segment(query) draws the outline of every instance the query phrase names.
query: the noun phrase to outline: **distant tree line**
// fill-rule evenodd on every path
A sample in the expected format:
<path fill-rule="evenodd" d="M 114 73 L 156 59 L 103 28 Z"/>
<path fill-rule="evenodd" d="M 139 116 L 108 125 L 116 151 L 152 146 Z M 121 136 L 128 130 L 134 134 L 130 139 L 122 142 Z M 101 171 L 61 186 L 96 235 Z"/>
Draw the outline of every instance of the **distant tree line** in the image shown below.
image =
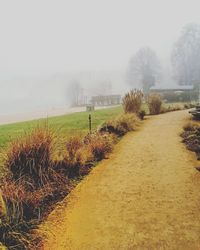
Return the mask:
<path fill-rule="evenodd" d="M 174 45 L 171 54 L 171 61 L 173 69 L 173 75 L 175 79 L 179 85 L 193 85 L 196 89 L 200 84 L 200 24 L 187 24 L 183 29 L 180 36 Z M 155 51 L 149 47 L 145 47 L 138 50 L 131 58 L 129 62 L 127 73 L 127 82 L 132 86 L 138 85 L 142 88 L 144 92 L 148 92 L 151 87 L 159 80 L 162 72 L 160 60 L 158 58 Z"/>

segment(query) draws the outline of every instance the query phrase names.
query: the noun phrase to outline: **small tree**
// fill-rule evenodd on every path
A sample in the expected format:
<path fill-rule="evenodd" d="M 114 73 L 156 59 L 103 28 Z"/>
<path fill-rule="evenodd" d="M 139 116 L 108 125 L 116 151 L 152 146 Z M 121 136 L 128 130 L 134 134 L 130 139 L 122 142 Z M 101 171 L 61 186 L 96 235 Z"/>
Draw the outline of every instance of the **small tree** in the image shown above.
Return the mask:
<path fill-rule="evenodd" d="M 134 89 L 129 92 L 123 97 L 122 102 L 123 108 L 125 113 L 134 113 L 138 114 L 140 111 L 142 103 L 143 96 L 144 96 L 142 91 L 140 90 Z"/>
<path fill-rule="evenodd" d="M 147 97 L 147 103 L 149 108 L 150 114 L 154 115 L 159 114 L 161 113 L 162 101 L 161 96 L 159 94 L 153 93 L 151 94 Z"/>

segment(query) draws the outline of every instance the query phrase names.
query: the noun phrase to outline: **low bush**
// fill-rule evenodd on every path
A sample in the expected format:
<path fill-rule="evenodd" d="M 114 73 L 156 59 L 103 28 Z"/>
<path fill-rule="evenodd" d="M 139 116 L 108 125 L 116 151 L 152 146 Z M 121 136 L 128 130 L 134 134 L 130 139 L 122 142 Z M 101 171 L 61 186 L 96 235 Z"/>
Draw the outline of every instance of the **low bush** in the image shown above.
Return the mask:
<path fill-rule="evenodd" d="M 195 131 L 199 129 L 200 127 L 200 123 L 194 121 L 190 121 L 186 123 L 183 128 L 185 132 L 186 131 Z"/>
<path fill-rule="evenodd" d="M 125 113 L 134 113 L 138 114 L 140 112 L 143 98 L 144 96 L 142 91 L 140 90 L 135 89 L 133 90 L 132 90 L 123 97 L 122 102 L 123 108 Z"/>
<path fill-rule="evenodd" d="M 149 110 L 150 114 L 153 115 L 160 114 L 162 109 L 161 110 L 162 106 L 162 100 L 160 95 L 155 93 L 150 94 L 147 98 L 147 103 Z"/>
<path fill-rule="evenodd" d="M 183 139 L 183 141 L 186 145 L 188 149 L 196 153 L 198 157 L 199 160 L 200 158 L 200 123 L 191 121 L 186 124 L 185 125 L 183 129 L 184 129 L 184 131 L 181 135 Z"/>
<path fill-rule="evenodd" d="M 162 106 L 161 108 L 161 112 L 159 113 L 164 113 L 176 111 L 183 110 L 183 107 L 179 106 L 181 105 L 170 106 L 170 105 L 167 107 Z"/>
<path fill-rule="evenodd" d="M 94 157 L 95 161 L 99 161 L 107 157 L 108 154 L 112 152 L 114 144 L 114 137 L 106 133 L 96 133 L 87 136 L 84 141 L 87 146 L 92 153 L 93 157 Z"/>
<path fill-rule="evenodd" d="M 69 138 L 65 145 L 65 146 L 62 152 L 55 157 L 54 162 L 55 167 L 58 172 L 64 173 L 64 175 L 71 179 L 79 176 L 85 173 L 87 173 L 88 168 L 87 167 L 92 160 L 93 162 L 93 157 L 92 153 L 88 147 L 88 146 L 84 144 L 84 137 L 78 136 L 74 136 L 70 138 Z"/>
<path fill-rule="evenodd" d="M 21 182 L 19 183 L 9 179 L 5 180 L 1 187 L 3 195 L 2 195 L 6 208 L 6 214 L 1 217 L 0 230 L 0 240 L 5 246 L 13 248 L 14 245 L 16 247 L 13 249 L 33 249 L 33 236 L 30 231 L 31 229 L 35 228 L 48 213 L 52 208 L 52 204 L 61 199 L 65 197 L 70 190 L 70 185 L 68 180 L 60 175 L 55 175 L 55 180 L 34 191 L 30 191 L 26 189 L 26 183 Z"/>
<path fill-rule="evenodd" d="M 4 168 L 7 168 L 7 175 L 1 184 L 0 208 L 1 219 L 0 226 L 0 241 L 9 248 L 20 249 L 25 249 L 30 248 L 31 241 L 30 230 L 38 224 L 55 202 L 63 198 L 70 191 L 70 184 L 67 178 L 59 173 L 55 172 L 52 159 L 53 158 L 55 142 L 54 134 L 46 127 L 41 127 L 12 142 L 4 154 Z"/>
<path fill-rule="evenodd" d="M 55 169 L 59 172 L 63 173 L 70 179 L 76 178 L 88 173 L 90 167 L 94 165 L 94 162 L 98 161 L 105 158 L 108 154 L 112 151 L 114 142 L 113 136 L 109 135 L 105 133 L 93 133 L 88 135 L 84 137 L 76 136 L 69 138 L 66 144 L 65 149 L 60 154 L 55 157 L 54 161 Z"/>
<path fill-rule="evenodd" d="M 112 121 L 108 122 L 106 122 L 100 126 L 99 131 L 100 132 L 105 132 L 112 133 L 118 136 L 122 136 L 126 134 L 127 132 L 136 130 L 140 122 L 138 116 L 137 116 L 134 114 L 122 114 Z"/>
<path fill-rule="evenodd" d="M 196 105 L 192 103 L 187 103 L 185 104 L 184 105 L 184 109 L 190 109 L 195 107 Z"/>
<path fill-rule="evenodd" d="M 25 249 L 30 248 L 31 242 L 30 229 L 34 224 L 23 219 L 24 215 L 23 205 L 25 204 L 24 200 L 27 199 L 27 194 L 23 186 L 9 181 L 5 181 L 1 187 L 3 192 L 2 198 L 4 203 L 6 207 L 6 214 L 0 217 L 0 239 L 1 243 L 10 249 Z"/>

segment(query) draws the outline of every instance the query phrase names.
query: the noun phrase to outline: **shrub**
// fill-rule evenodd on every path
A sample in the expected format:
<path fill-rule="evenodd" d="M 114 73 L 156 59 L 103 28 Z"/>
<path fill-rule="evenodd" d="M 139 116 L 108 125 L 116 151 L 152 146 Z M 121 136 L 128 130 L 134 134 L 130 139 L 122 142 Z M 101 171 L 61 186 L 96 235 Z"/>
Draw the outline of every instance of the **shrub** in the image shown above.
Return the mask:
<path fill-rule="evenodd" d="M 74 137 L 70 137 L 67 142 L 66 144 L 66 148 L 70 158 L 74 158 L 73 157 L 82 146 L 83 148 L 83 142 L 82 137 L 78 136 L 72 136 Z"/>
<path fill-rule="evenodd" d="M 54 163 L 56 170 L 63 173 L 70 178 L 74 178 L 86 173 L 87 173 L 89 163 L 93 160 L 93 156 L 91 151 L 88 146 L 84 144 L 84 137 L 80 136 L 73 136 L 68 139 L 63 150 L 60 154 L 57 154 L 54 160 Z"/>
<path fill-rule="evenodd" d="M 0 241 L 8 247 L 16 249 L 34 249 L 31 243 L 35 244 L 33 235 L 30 234 L 30 230 L 36 227 L 41 220 L 51 210 L 52 204 L 61 199 L 65 197 L 70 190 L 70 185 L 67 179 L 61 176 L 55 174 L 54 177 L 55 179 L 47 184 L 36 190 L 30 191 L 26 189 L 26 183 L 21 182 L 17 182 L 7 179 L 3 183 L 1 188 L 2 188 L 3 199 L 6 207 L 6 215 L 2 218 L 2 223 L 0 223 Z"/>
<path fill-rule="evenodd" d="M 147 102 L 151 116 L 152 115 L 160 114 L 161 113 L 162 101 L 161 96 L 159 94 L 155 94 L 154 93 L 150 94 L 147 98 Z"/>
<path fill-rule="evenodd" d="M 38 187 L 44 184 L 48 181 L 49 175 L 51 171 L 52 163 L 53 146 L 54 142 L 54 134 L 46 127 L 41 127 L 43 128 L 38 128 L 23 137 L 18 139 L 11 143 L 10 147 L 8 149 L 5 153 L 5 167 L 12 173 L 12 178 L 16 181 L 20 181 L 24 178 L 30 187 Z"/>
<path fill-rule="evenodd" d="M 64 173 L 64 175 L 67 175 L 70 179 L 78 177 L 88 173 L 90 168 L 93 164 L 92 162 L 98 161 L 106 157 L 108 153 L 112 151 L 114 141 L 113 136 L 107 134 L 93 133 L 88 135 L 84 137 L 76 136 L 69 138 L 66 144 L 65 150 L 63 152 L 56 156 L 54 160 L 55 168 L 58 172 Z"/>
<path fill-rule="evenodd" d="M 15 249 L 26 249 L 31 246 L 30 245 L 30 236 L 28 232 L 28 227 L 30 227 L 31 223 L 27 223 L 23 218 L 24 213 L 23 208 L 23 200 L 28 198 L 24 188 L 22 185 L 17 184 L 10 181 L 5 181 L 7 182 L 4 182 L 1 188 L 2 188 L 3 194 L 2 198 L 4 203 L 6 207 L 6 215 L 2 217 L 1 216 L 0 231 L 0 240 L 5 246 L 14 248 Z"/>
<path fill-rule="evenodd" d="M 125 113 L 134 113 L 138 114 L 141 108 L 143 97 L 144 96 L 142 91 L 140 90 L 135 89 L 133 90 L 132 90 L 123 97 L 122 102 L 123 108 Z"/>
<path fill-rule="evenodd" d="M 134 114 L 125 114 L 118 116 L 115 120 L 114 122 L 116 130 L 120 132 L 120 130 L 122 134 L 126 134 L 127 132 L 136 130 L 138 126 L 139 122 L 139 121 L 138 117 Z"/>
<path fill-rule="evenodd" d="M 188 149 L 194 152 L 198 155 L 198 159 L 200 159 L 200 124 L 198 122 L 194 122 L 193 121 L 186 123 L 183 129 L 184 129 L 184 132 L 180 135 L 183 137 L 183 141 L 187 146 Z"/>
<path fill-rule="evenodd" d="M 1 208 L 0 215 L 1 219 L 0 226 L 0 241 L 5 245 L 11 248 L 18 249 L 33 249 L 29 239 L 33 240 L 30 234 L 30 230 L 37 225 L 50 209 L 51 211 L 52 204 L 61 199 L 69 192 L 71 186 L 67 178 L 59 173 L 56 173 L 53 167 L 54 144 L 55 140 L 54 133 L 46 127 L 38 128 L 13 142 L 6 151 L 4 165 L 8 170 L 8 174 L 1 185 L 2 195 L 0 198 L 0 204 Z M 3 213 L 2 212 L 3 203 L 5 206 L 4 211 L 7 211 Z"/>
<path fill-rule="evenodd" d="M 183 107 L 180 105 L 174 105 L 176 106 L 172 105 L 170 105 L 167 107 L 162 106 L 161 108 L 161 112 L 159 113 L 164 113 L 176 111 L 183 110 Z"/>
<path fill-rule="evenodd" d="M 200 126 L 200 125 L 191 121 L 187 123 L 186 123 L 183 128 L 185 132 L 186 131 L 196 131 Z"/>
<path fill-rule="evenodd" d="M 126 134 L 127 132 L 136 130 L 139 124 L 139 120 L 137 116 L 134 114 L 122 114 L 112 121 L 108 122 L 106 122 L 100 126 L 99 131 L 100 132 L 105 132 L 112 133 L 118 136 L 122 136 Z"/>
<path fill-rule="evenodd" d="M 191 103 L 188 103 L 184 104 L 184 106 L 185 109 L 190 109 L 195 107 L 195 104 Z"/>
<path fill-rule="evenodd" d="M 95 160 L 98 161 L 99 161 L 102 159 L 106 158 L 109 153 L 112 152 L 113 149 L 114 139 L 111 135 L 105 133 L 103 134 L 99 133 L 95 133 L 95 134 L 88 135 L 85 139 L 85 142 L 88 146 L 93 155 Z"/>

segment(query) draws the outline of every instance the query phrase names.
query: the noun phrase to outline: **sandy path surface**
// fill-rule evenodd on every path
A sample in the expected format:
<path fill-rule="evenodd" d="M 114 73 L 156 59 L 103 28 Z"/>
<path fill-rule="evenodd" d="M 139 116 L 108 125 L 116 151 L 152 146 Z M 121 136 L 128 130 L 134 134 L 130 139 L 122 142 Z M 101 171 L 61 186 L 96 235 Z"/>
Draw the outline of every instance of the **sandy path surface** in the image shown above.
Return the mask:
<path fill-rule="evenodd" d="M 46 234 L 44 249 L 88 250 L 101 249 L 107 250 L 114 249 L 200 249 L 200 173 L 193 168 L 198 165 L 194 154 L 186 150 L 179 135 L 183 124 L 187 117 L 187 111 L 179 111 L 153 117 L 147 120 L 139 131 L 131 133 L 124 137 L 108 160 L 102 162 L 77 186 L 61 205 L 49 217 L 46 223 L 42 225 L 41 231 Z"/>

